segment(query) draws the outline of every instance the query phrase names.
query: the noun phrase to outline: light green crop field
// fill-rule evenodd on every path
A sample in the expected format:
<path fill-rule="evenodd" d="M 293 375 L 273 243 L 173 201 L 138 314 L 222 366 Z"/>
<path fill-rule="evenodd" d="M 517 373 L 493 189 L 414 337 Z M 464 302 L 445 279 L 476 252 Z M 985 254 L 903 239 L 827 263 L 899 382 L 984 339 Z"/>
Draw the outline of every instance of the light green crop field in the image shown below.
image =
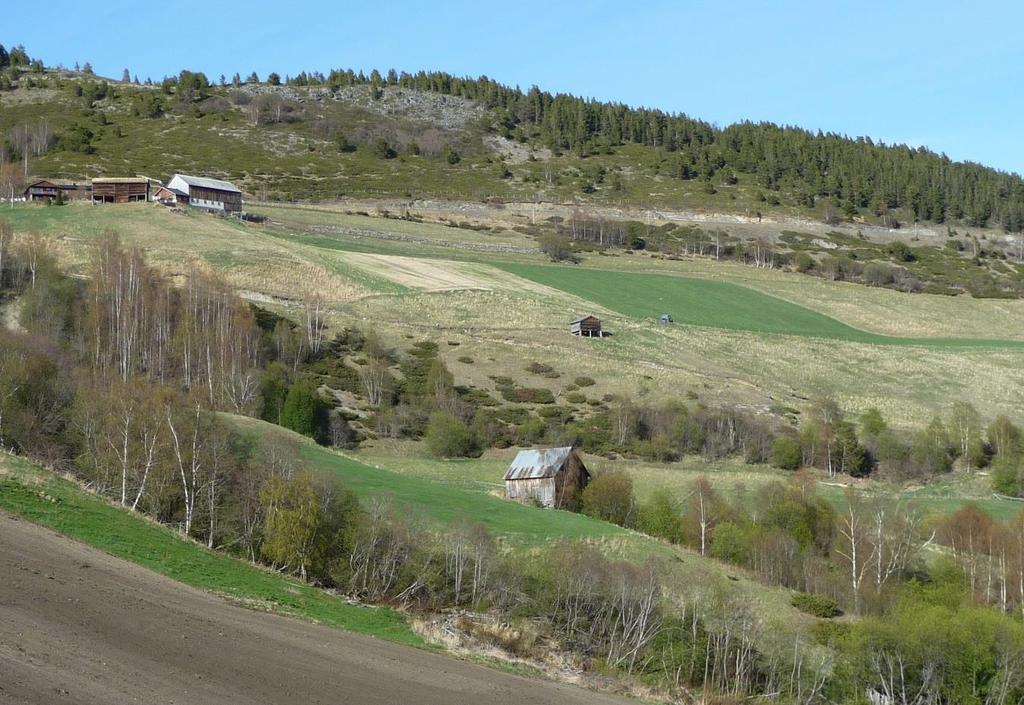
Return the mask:
<path fill-rule="evenodd" d="M 638 319 L 658 319 L 661 314 L 668 313 L 676 323 L 759 333 L 823 338 L 877 345 L 904 345 L 950 347 L 1003 347 L 1024 349 L 1024 342 L 959 338 L 911 338 L 887 336 L 855 328 L 811 309 L 729 282 L 655 274 L 608 271 L 551 265 L 501 264 L 503 269 L 529 280 L 564 291 L 613 311 Z"/>
<path fill-rule="evenodd" d="M 354 606 L 339 598 L 311 586 L 218 552 L 208 550 L 181 537 L 170 529 L 113 505 L 74 484 L 19 458 L 0 453 L 0 509 L 11 512 L 115 556 L 131 561 L 188 585 L 223 595 L 237 602 L 403 643 L 423 645 L 423 640 L 411 630 L 404 616 L 390 609 Z"/>

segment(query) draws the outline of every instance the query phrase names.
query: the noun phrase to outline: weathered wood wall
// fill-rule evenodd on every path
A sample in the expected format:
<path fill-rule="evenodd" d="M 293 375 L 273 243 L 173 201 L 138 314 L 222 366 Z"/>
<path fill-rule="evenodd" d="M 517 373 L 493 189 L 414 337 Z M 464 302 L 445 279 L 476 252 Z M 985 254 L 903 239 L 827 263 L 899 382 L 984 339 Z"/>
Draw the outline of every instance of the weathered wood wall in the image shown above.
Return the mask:
<path fill-rule="evenodd" d="M 522 479 L 506 481 L 506 488 L 508 499 L 524 502 L 536 502 L 545 507 L 556 507 L 556 478 L 540 478 L 538 479 Z"/>

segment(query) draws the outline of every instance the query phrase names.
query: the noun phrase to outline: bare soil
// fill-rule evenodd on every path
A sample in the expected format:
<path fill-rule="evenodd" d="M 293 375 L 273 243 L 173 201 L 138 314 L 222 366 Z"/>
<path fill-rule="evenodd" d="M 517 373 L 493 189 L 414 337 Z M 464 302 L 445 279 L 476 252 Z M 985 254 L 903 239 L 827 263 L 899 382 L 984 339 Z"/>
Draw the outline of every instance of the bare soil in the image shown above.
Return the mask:
<path fill-rule="evenodd" d="M 280 616 L 249 611 L 210 594 L 195 590 L 22 520 L 0 512 L 0 703 L 61 703 L 119 705 L 123 703 L 265 704 L 287 703 L 461 705 L 503 703 L 578 705 L 613 705 L 627 700 L 554 683 L 531 680 L 412 648 Z"/>

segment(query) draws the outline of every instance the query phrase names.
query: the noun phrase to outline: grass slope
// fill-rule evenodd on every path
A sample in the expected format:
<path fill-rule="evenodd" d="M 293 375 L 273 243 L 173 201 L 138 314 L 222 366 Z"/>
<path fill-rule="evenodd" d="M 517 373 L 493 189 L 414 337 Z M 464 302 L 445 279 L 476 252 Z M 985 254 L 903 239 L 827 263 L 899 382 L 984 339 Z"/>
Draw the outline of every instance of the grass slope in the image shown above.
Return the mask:
<path fill-rule="evenodd" d="M 224 554 L 208 550 L 181 537 L 169 529 L 115 506 L 67 481 L 51 475 L 20 459 L 0 454 L 0 508 L 18 515 L 118 557 L 128 560 L 188 585 L 221 594 L 239 602 L 406 644 L 423 645 L 423 640 L 410 629 L 404 616 L 392 610 L 355 606 L 316 588 L 254 566 Z"/>
<path fill-rule="evenodd" d="M 591 301 L 607 309 L 638 319 L 656 319 L 663 313 L 669 313 L 677 323 L 751 332 L 823 338 L 879 345 L 903 345 L 949 347 L 1024 347 L 1023 342 L 950 338 L 907 338 L 881 335 L 858 329 L 805 307 L 733 283 L 669 275 L 599 270 L 565 266 L 500 263 L 500 267 L 513 274 Z"/>
<path fill-rule="evenodd" d="M 593 473 L 615 469 L 623 470 L 632 478 L 637 499 L 643 503 L 657 490 L 666 489 L 678 497 L 689 496 L 698 477 L 707 477 L 722 496 L 750 503 L 757 501 L 757 493 L 768 483 L 790 481 L 792 473 L 764 465 L 750 465 L 737 456 L 712 461 L 692 454 L 672 463 L 660 463 L 635 459 L 609 459 L 592 455 L 584 455 L 587 466 Z M 856 483 L 857 490 L 872 498 L 890 497 L 912 504 L 924 513 L 938 517 L 950 515 L 970 504 L 997 519 L 1005 520 L 1015 517 L 1024 509 L 1024 503 L 993 497 L 988 474 L 955 472 L 921 486 L 903 487 L 885 481 L 861 480 Z M 517 449 L 489 450 L 480 458 L 452 461 L 444 461 L 428 456 L 420 445 L 409 441 L 379 441 L 360 450 L 357 458 L 366 464 L 383 465 L 410 478 L 419 478 L 456 487 L 469 487 L 490 482 L 502 475 Z M 818 476 L 817 492 L 840 510 L 846 507 L 847 500 L 842 478 L 830 479 L 822 471 Z"/>
<path fill-rule="evenodd" d="M 508 501 L 488 493 L 486 484 L 475 490 L 371 466 L 305 442 L 300 451 L 302 458 L 315 468 L 335 475 L 362 499 L 383 496 L 389 497 L 405 511 L 422 514 L 425 518 L 444 524 L 449 524 L 462 519 L 483 523 L 492 534 L 528 544 L 535 544 L 554 539 L 588 539 L 619 536 L 627 533 L 619 527 L 570 512 L 546 510 Z M 500 486 L 502 472 L 498 472 L 490 479 Z M 455 465 L 475 461 L 451 461 Z"/>

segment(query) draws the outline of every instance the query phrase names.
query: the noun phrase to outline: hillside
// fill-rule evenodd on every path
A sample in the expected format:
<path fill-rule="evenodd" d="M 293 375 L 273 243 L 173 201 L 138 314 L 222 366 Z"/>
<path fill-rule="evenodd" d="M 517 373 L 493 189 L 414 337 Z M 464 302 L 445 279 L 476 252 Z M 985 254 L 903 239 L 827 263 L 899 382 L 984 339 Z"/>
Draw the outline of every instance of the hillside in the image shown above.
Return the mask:
<path fill-rule="evenodd" d="M 921 222 L 1019 230 L 1024 222 L 1024 182 L 1017 176 L 951 160 L 934 152 L 761 123 L 743 123 L 720 128 L 687 116 L 550 94 L 535 87 L 525 92 L 486 79 L 460 78 L 441 73 L 305 73 L 271 83 L 238 78 L 218 83 L 186 70 L 158 85 L 140 85 L 57 69 L 43 70 L 40 63 L 7 69 L 0 97 L 0 124 L 11 159 L 30 160 L 28 173 L 72 177 L 142 173 L 165 179 L 172 171 L 208 173 L 238 180 L 249 193 L 278 200 L 329 200 L 350 196 L 522 201 L 708 210 L 749 216 L 798 215 L 838 223 L 845 220 L 890 227 Z"/>
<path fill-rule="evenodd" d="M 196 692 L 300 691 L 346 662 L 358 675 L 339 688 L 317 685 L 312 698 L 408 699 L 420 681 L 432 701 L 493 698 L 498 682 L 462 663 L 450 670 L 409 645 L 632 697 L 683 703 L 771 700 L 782 705 L 918 701 L 946 705 L 1024 702 L 1024 416 L 1024 179 L 930 152 L 765 124 L 710 125 L 694 118 L 438 73 L 321 73 L 211 80 L 188 70 L 157 85 L 58 68 L 0 49 L 0 190 L 14 195 L 0 210 L 0 523 L 30 546 L 6 552 L 21 577 L 3 598 L 32 629 L 12 632 L 36 659 L 18 657 L 18 693 L 46 688 L 46 670 L 79 672 L 72 695 L 104 678 L 87 655 L 113 653 L 110 631 L 123 590 L 144 592 L 127 610 L 125 669 L 170 676 L 198 656 Z M 178 171 L 233 179 L 244 189 L 244 211 L 227 216 L 177 202 L 92 203 L 76 189 L 43 204 L 15 197 L 29 179 L 141 174 L 163 179 Z M 262 689 L 251 662 L 263 651 L 281 678 Z M 83 617 L 65 601 L 71 583 L 90 592 Z M 369 648 L 385 663 L 366 664 L 363 635 L 400 643 Z M 308 638 L 331 649 L 303 649 L 298 663 L 281 651 Z M 556 688 L 525 686 L 538 703 L 556 700 Z M 240 658 L 208 644 L 238 637 Z M 87 545 L 23 526 L 12 513 Z M 181 620 L 179 645 L 173 615 L 195 609 L 199 621 Z M 219 598 L 275 615 L 240 614 Z M 602 334 L 576 336 L 581 320 Z M 376 690 L 366 670 L 390 681 Z"/>
<path fill-rule="evenodd" d="M 583 414 L 589 405 L 569 402 L 566 386 L 581 374 L 597 381 L 585 396 L 598 405 L 606 394 L 641 394 L 663 401 L 689 392 L 710 403 L 740 405 L 767 413 L 770 409 L 805 408 L 809 401 L 828 393 L 853 413 L 876 405 L 893 424 L 918 428 L 957 399 L 972 401 L 989 420 L 1000 413 L 1017 414 L 1014 387 L 1019 376 L 1024 309 L 1020 302 L 903 293 L 777 271 L 699 259 L 669 260 L 641 253 L 630 256 L 587 256 L 581 265 L 551 265 L 532 251 L 532 239 L 508 229 L 485 231 L 284 206 L 256 208 L 272 220 L 261 226 L 194 214 L 183 217 L 148 204 L 104 209 L 76 203 L 62 208 L 18 207 L 3 214 L 19 232 L 48 234 L 64 260 L 80 268 L 87 262 L 88 244 L 108 228 L 145 249 L 149 258 L 174 277 L 184 277 L 194 264 L 219 273 L 253 301 L 298 319 L 304 298 L 322 298 L 333 331 L 351 325 L 375 329 L 391 346 L 406 347 L 410 337 L 427 336 L 440 343 L 440 354 L 460 381 L 498 395 L 496 377 L 510 377 L 524 387 L 548 386 L 562 404 Z M 566 334 L 567 321 L 588 310 L 601 314 L 614 335 L 599 342 L 579 341 Z M 552 366 L 562 378 L 548 381 L 523 369 L 530 360 Z M 653 321 L 663 311 L 675 316 L 675 325 L 659 326 Z"/>
<path fill-rule="evenodd" d="M 203 703 L 277 703 L 298 698 L 306 702 L 358 701 L 363 702 L 476 703 L 498 699 L 513 689 L 521 702 L 604 703 L 611 705 L 632 701 L 489 669 L 400 644 L 422 644 L 390 610 L 355 607 L 298 583 L 209 552 L 57 483 L 45 488 L 65 516 L 47 510 L 38 485 L 25 487 L 11 482 L 9 462 L 0 457 L 0 529 L 5 537 L 0 558 L 10 572 L 0 588 L 6 611 L 0 635 L 12 652 L 4 656 L 4 678 L 0 695 L 15 702 L 50 702 L 55 695 L 80 703 L 136 703 L 141 690 L 151 699 L 178 700 L 183 689 Z M 45 526 L 55 526 L 64 536 L 11 517 L 12 509 Z M 122 544 L 112 546 L 109 523 L 117 526 Z M 175 648 L 168 648 L 166 634 L 175 634 Z M 98 532 L 96 521 L 109 524 Z M 183 685 L 182 672 L 191 674 Z"/>
<path fill-rule="evenodd" d="M 759 612 L 757 644 L 768 655 L 796 644 L 812 658 L 822 658 L 808 631 L 814 621 L 789 605 L 789 591 L 768 588 L 715 562 L 615 526 L 567 512 L 545 510 L 497 499 L 478 484 L 470 489 L 448 479 L 380 468 L 327 451 L 279 427 L 239 417 L 231 421 L 271 442 L 282 442 L 317 471 L 333 475 L 370 507 L 385 497 L 407 514 L 427 521 L 422 527 L 451 529 L 466 521 L 481 521 L 510 550 L 529 550 L 532 556 L 568 540 L 583 540 L 611 557 L 625 557 L 634 562 L 669 559 L 666 585 L 700 584 L 706 593 L 735 604 L 756 605 Z M 184 599 L 206 614 L 228 608 L 215 597 L 253 610 L 278 614 L 403 644 L 426 647 L 422 625 L 413 631 L 410 619 L 397 611 L 358 605 L 267 570 L 255 568 L 219 552 L 209 551 L 32 464 L 0 453 L 0 510 L 18 515 L 100 551 L 92 560 L 104 565 L 124 560 L 208 593 L 186 593 Z M 511 654 L 489 663 L 519 669 L 544 665 L 551 677 L 607 688 L 609 684 L 568 673 L 564 664 L 536 664 Z M 173 588 L 173 583 L 130 568 L 133 580 L 159 592 Z M 46 651 L 51 630 L 60 629 L 61 615 L 51 616 L 53 623 L 38 622 L 38 649 Z M 70 544 L 82 562 L 90 557 L 82 545 L 57 542 L 47 552 L 62 553 Z M 139 619 L 161 619 L 154 603 Z M 302 630 L 303 625 L 280 622 L 282 630 Z M 260 622 L 242 613 L 234 619 L 255 625 Z M 26 670 L 21 686 L 37 686 Z M 47 569 L 60 574 L 63 568 L 57 559 Z M 424 655 L 405 654 L 402 659 L 428 658 Z M 677 596 L 697 604 L 696 595 Z M 329 630 L 319 640 L 337 639 Z M 3 560 L 25 560 L 21 553 Z M 793 656 L 781 650 L 772 658 Z M 109 648 L 100 639 L 95 648 Z M 0 523 L 10 521 L 0 511 Z"/>
<path fill-rule="evenodd" d="M 0 192 L 17 194 L 32 177 L 78 179 L 139 174 L 166 180 L 174 172 L 201 173 L 237 181 L 250 205 L 268 200 L 347 204 L 347 210 L 479 227 L 503 227 L 534 237 L 568 236 L 577 248 L 640 247 L 672 257 L 700 254 L 899 290 L 1014 298 L 1024 293 L 1022 210 L 1024 188 L 1019 178 L 928 152 L 750 122 L 721 129 L 688 117 L 545 94 L 535 88 L 525 94 L 484 79 L 459 79 L 441 74 L 390 74 L 386 80 L 336 70 L 326 77 L 306 73 L 282 85 L 238 80 L 218 85 L 188 70 L 156 87 L 34 65 L 6 68 L 0 94 L 0 133 L 5 137 L 0 158 Z"/>

